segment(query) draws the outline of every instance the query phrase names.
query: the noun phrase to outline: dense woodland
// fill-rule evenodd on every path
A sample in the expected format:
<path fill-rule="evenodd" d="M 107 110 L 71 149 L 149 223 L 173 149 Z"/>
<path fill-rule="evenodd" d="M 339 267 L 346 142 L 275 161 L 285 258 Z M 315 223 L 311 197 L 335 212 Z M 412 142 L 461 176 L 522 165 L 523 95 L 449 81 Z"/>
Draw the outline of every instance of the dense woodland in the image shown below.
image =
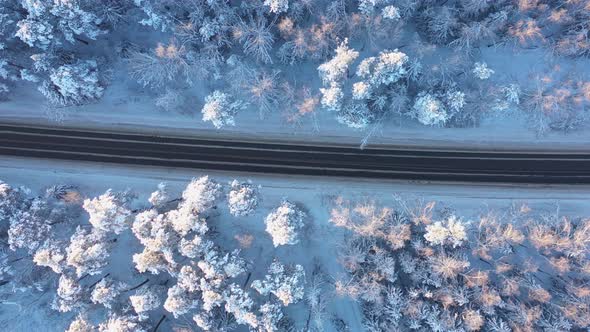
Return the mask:
<path fill-rule="evenodd" d="M 19 311 L 54 310 L 55 324 L 68 319 L 67 332 L 112 331 L 262 331 L 520 331 L 578 331 L 590 328 L 590 218 L 563 215 L 557 205 L 536 210 L 524 203 L 515 203 L 501 210 L 486 208 L 468 218 L 441 202 L 395 196 L 387 205 L 371 200 L 351 201 L 336 195 L 322 203 L 329 212 L 325 232 L 317 226 L 326 220 L 313 220 L 316 212 L 286 198 L 270 202 L 273 209 L 260 211 L 263 189 L 250 182 L 233 181 L 225 186 L 206 176 L 194 179 L 178 194 L 162 182 L 143 203 L 130 191 L 108 191 L 96 197 L 89 197 L 72 185 L 51 186 L 39 193 L 0 182 L 0 305 L 17 306 Z M 337 256 L 309 248 L 313 241 L 337 243 Z M 231 228 L 244 228 L 244 232 L 228 238 Z M 351 307 L 345 316 L 338 308 L 345 304 Z M 351 325 L 356 312 L 361 315 L 358 325 Z M 232 220 L 230 224 L 220 222 L 224 218 Z M 56 330 L 50 323 L 45 330 Z"/>
<path fill-rule="evenodd" d="M 237 113 L 251 112 L 264 119 L 268 114 L 280 113 L 286 122 L 295 124 L 312 119 L 320 112 L 329 112 L 344 126 L 359 130 L 368 129 L 396 117 L 411 118 L 427 127 L 474 127 L 484 118 L 500 115 L 510 118 L 514 111 L 527 117 L 530 129 L 542 134 L 553 130 L 570 131 L 584 127 L 590 95 L 590 82 L 578 68 L 560 65 L 573 61 L 587 68 L 590 51 L 590 0 L 362 0 L 358 1 L 270 0 L 235 1 L 221 0 L 0 0 L 0 91 L 5 99 L 17 98 L 14 90 L 37 88 L 46 98 L 49 107 L 58 108 L 98 102 L 114 81 L 129 78 L 155 95 L 154 107 L 170 113 L 202 113 L 202 119 L 216 128 L 240 125 L 235 120 Z M 483 51 L 491 48 L 512 54 L 537 50 L 540 57 L 555 65 L 552 70 L 541 68 L 524 82 L 511 78 L 509 62 L 502 68 L 492 68 L 480 58 Z M 210 91 L 195 101 L 194 89 Z"/>

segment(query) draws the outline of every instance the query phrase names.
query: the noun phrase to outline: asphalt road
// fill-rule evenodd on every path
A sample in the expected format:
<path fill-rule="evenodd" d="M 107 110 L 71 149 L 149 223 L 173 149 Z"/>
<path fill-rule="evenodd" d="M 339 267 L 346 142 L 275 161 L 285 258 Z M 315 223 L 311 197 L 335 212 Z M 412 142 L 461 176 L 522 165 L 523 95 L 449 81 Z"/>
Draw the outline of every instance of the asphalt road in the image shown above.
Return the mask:
<path fill-rule="evenodd" d="M 508 151 L 478 151 L 407 149 L 393 147 L 360 149 L 356 146 L 318 145 L 307 145 L 303 143 L 249 142 L 226 139 L 182 138 L 89 131 L 78 129 L 33 127 L 0 124 L 0 155 L 141 165 L 280 174 L 433 181 L 525 183 L 546 184 L 590 184 L 590 151 L 575 153 Z"/>

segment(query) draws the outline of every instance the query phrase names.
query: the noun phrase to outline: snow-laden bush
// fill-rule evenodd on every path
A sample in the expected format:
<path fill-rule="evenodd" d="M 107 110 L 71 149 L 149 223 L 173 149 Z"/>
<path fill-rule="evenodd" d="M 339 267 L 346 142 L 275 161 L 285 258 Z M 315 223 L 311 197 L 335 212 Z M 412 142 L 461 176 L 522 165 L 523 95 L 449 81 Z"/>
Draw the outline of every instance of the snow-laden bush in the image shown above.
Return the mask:
<path fill-rule="evenodd" d="M 147 17 L 141 19 L 138 23 L 142 25 L 149 26 L 156 30 L 159 30 L 163 32 L 174 26 L 173 18 L 168 15 L 164 12 L 159 11 L 158 4 L 161 3 L 160 0 L 133 0 L 134 4 L 142 10 Z"/>
<path fill-rule="evenodd" d="M 413 113 L 417 120 L 421 123 L 425 125 L 437 125 L 444 124 L 448 120 L 449 116 L 445 108 L 443 103 L 435 96 L 431 94 L 427 93 L 420 93 L 416 99 L 413 106 Z"/>
<path fill-rule="evenodd" d="M 467 239 L 467 235 L 464 223 L 454 215 L 453 215 L 442 222 L 438 221 L 433 224 L 426 226 L 426 231 L 424 238 L 430 243 L 434 245 L 449 245 L 454 248 L 462 245 Z"/>
<path fill-rule="evenodd" d="M 260 200 L 260 195 L 257 188 L 250 181 L 246 182 L 240 182 L 234 179 L 230 184 L 230 190 L 227 197 L 229 210 L 232 215 L 238 217 L 246 216 L 252 214 L 256 209 Z"/>
<path fill-rule="evenodd" d="M 336 48 L 336 55 L 332 59 L 327 62 L 322 64 L 318 67 L 318 71 L 324 85 L 327 86 L 332 85 L 332 83 L 339 83 L 346 78 L 347 73 L 350 66 L 359 55 L 359 52 L 349 48 L 347 38 Z"/>
<path fill-rule="evenodd" d="M 272 238 L 274 246 L 277 247 L 281 245 L 293 245 L 299 243 L 299 232 L 304 228 L 304 221 L 307 216 L 301 209 L 294 204 L 286 200 L 284 200 L 281 205 L 272 211 L 265 219 L 266 228 L 266 232 L 270 234 Z"/>
<path fill-rule="evenodd" d="M 358 3 L 358 8 L 359 12 L 363 14 L 363 15 L 370 16 L 374 14 L 376 8 L 381 5 L 386 4 L 390 1 L 388 0 L 359 0 Z"/>
<path fill-rule="evenodd" d="M 180 91 L 173 89 L 168 88 L 168 89 L 156 99 L 155 104 L 157 107 L 167 112 L 177 111 L 182 109 L 186 101 L 185 95 Z"/>
<path fill-rule="evenodd" d="M 443 125 L 462 110 L 465 104 L 465 94 L 462 92 L 454 90 L 449 90 L 444 93 L 431 93 L 423 92 L 419 93 L 414 102 L 410 115 L 415 118 L 421 123 L 425 125 L 438 126 Z"/>
<path fill-rule="evenodd" d="M 148 200 L 154 207 L 159 207 L 166 203 L 170 198 L 168 192 L 167 188 L 167 184 L 164 182 L 162 182 L 157 185 L 157 190 L 151 194 Z"/>
<path fill-rule="evenodd" d="M 205 98 L 205 104 L 201 112 L 203 115 L 202 120 L 206 122 L 209 121 L 218 129 L 227 126 L 234 126 L 235 124 L 234 118 L 237 113 L 245 108 L 245 103 L 236 100 L 229 94 L 216 90 Z"/>
<path fill-rule="evenodd" d="M 338 112 L 336 118 L 338 122 L 347 126 L 351 128 L 357 129 L 361 129 L 365 128 L 375 120 L 375 113 L 371 111 L 365 103 L 357 103 L 348 104 Z"/>
<path fill-rule="evenodd" d="M 263 295 L 274 294 L 285 306 L 299 302 L 304 297 L 305 273 L 302 265 L 286 266 L 276 260 L 271 263 L 268 273 L 263 280 L 257 280 L 253 281 L 251 287 Z"/>
<path fill-rule="evenodd" d="M 401 16 L 398 8 L 394 6 L 390 5 L 385 7 L 384 7 L 381 14 L 383 17 L 385 19 L 393 21 L 397 21 L 401 19 Z"/>
<path fill-rule="evenodd" d="M 196 258 L 211 250 L 214 246 L 213 242 L 205 239 L 201 236 L 195 235 L 191 241 L 185 238 L 182 238 L 178 246 L 178 250 L 181 255 L 191 258 Z"/>
<path fill-rule="evenodd" d="M 54 70 L 51 70 L 49 77 L 50 81 L 40 86 L 39 90 L 51 101 L 57 104 L 82 104 L 86 102 L 98 99 L 103 95 L 104 87 L 100 84 L 96 60 L 78 60 L 76 63 L 63 65 Z"/>
<path fill-rule="evenodd" d="M 278 14 L 285 12 L 289 9 L 289 0 L 265 0 L 264 3 L 265 6 L 269 6 L 270 8 L 270 12 Z"/>
<path fill-rule="evenodd" d="M 89 215 L 89 222 L 96 230 L 107 233 L 112 232 L 116 234 L 119 234 L 129 227 L 132 216 L 132 212 L 129 207 L 130 194 L 125 192 L 116 193 L 109 189 L 103 194 L 95 198 L 84 200 L 83 207 Z"/>
<path fill-rule="evenodd" d="M 486 80 L 490 78 L 495 71 L 489 68 L 488 69 L 487 63 L 483 62 L 476 62 L 474 65 L 472 72 L 475 77 L 481 80 Z"/>

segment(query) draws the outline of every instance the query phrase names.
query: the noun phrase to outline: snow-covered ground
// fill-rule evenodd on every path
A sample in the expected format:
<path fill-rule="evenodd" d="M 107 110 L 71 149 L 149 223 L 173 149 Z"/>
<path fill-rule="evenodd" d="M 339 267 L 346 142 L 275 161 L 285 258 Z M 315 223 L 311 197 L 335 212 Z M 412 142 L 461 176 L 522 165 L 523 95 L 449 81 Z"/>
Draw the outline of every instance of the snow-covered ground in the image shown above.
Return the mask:
<path fill-rule="evenodd" d="M 562 151 L 567 150 L 585 150 L 590 142 L 590 128 L 586 125 L 569 132 L 553 131 L 540 135 L 536 133 L 529 117 L 520 109 L 512 108 L 502 112 L 493 112 L 490 108 L 476 127 L 457 128 L 447 127 L 428 127 L 404 116 L 396 116 L 379 125 L 362 130 L 354 130 L 336 122 L 333 113 L 318 108 L 312 117 L 306 116 L 296 123 L 287 122 L 285 108 L 280 106 L 262 119 L 255 107 L 249 107 L 235 117 L 236 125 L 215 129 L 211 124 L 202 121 L 200 112 L 206 95 L 212 90 L 206 85 L 199 85 L 186 90 L 188 102 L 181 111 L 165 111 L 154 105 L 159 92 L 139 86 L 127 76 L 125 65 L 120 62 L 113 71 L 119 74 L 112 79 L 102 98 L 96 102 L 87 105 L 50 109 L 45 105 L 45 101 L 32 84 L 23 84 L 21 88 L 15 90 L 9 100 L 0 103 L 0 121 L 4 122 L 73 127 L 178 136 L 209 136 L 231 138 L 338 143 L 358 145 L 369 135 L 368 146 L 382 144 L 408 146 L 437 147 L 486 148 L 506 149 L 521 148 Z M 562 62 L 559 67 L 554 63 L 559 60 L 539 50 L 513 52 L 504 48 L 490 48 L 482 51 L 481 58 L 497 71 L 490 82 L 516 82 L 523 86 L 535 85 L 538 73 L 554 74 L 575 73 L 581 77 L 590 75 L 590 68 L 585 61 Z M 296 72 L 288 74 L 297 77 Z M 287 71 L 294 71 L 286 66 Z"/>
<path fill-rule="evenodd" d="M 251 244 L 242 244 L 241 256 L 254 262 L 252 280 L 261 278 L 274 256 L 283 262 L 301 264 L 310 276 L 315 266 L 321 266 L 321 271 L 334 279 L 346 274 L 336 259 L 346 234 L 330 223 L 330 211 L 338 201 L 366 202 L 375 201 L 386 206 L 396 205 L 396 196 L 409 203 L 417 200 L 436 201 L 438 206 L 448 206 L 465 220 L 476 220 L 480 214 L 490 210 L 502 211 L 512 204 L 523 204 L 536 211 L 554 211 L 557 203 L 561 215 L 590 216 L 590 208 L 587 203 L 590 198 L 590 189 L 586 186 L 501 186 L 341 179 L 310 178 L 294 176 L 266 176 L 255 174 L 199 171 L 195 170 L 140 167 L 127 167 L 105 164 L 77 163 L 4 157 L 0 161 L 0 179 L 13 186 L 26 185 L 35 193 L 51 185 L 63 184 L 76 185 L 84 197 L 96 197 L 111 187 L 115 192 L 131 188 L 138 196 L 134 207 L 145 207 L 150 193 L 163 181 L 169 184 L 171 197 L 178 197 L 191 178 L 207 175 L 224 185 L 235 178 L 242 180 L 251 179 L 255 185 L 261 185 L 261 203 L 254 215 L 243 218 L 230 217 L 225 207 L 221 207 L 219 216 L 212 218 L 213 227 L 219 233 L 217 240 L 227 249 L 241 248 L 238 238 L 252 240 Z M 41 331 L 60 331 L 64 330 L 75 315 L 71 313 L 58 313 L 49 308 L 56 282 L 51 288 L 42 292 L 24 293 L 5 299 L 0 312 L 0 328 L 9 331 Z M 284 197 L 303 207 L 309 216 L 306 229 L 299 244 L 274 248 L 270 237 L 264 230 L 264 218 L 269 211 L 279 205 Z M 106 271 L 132 285 L 140 283 L 146 277 L 137 273 L 131 260 L 131 253 L 140 252 L 142 247 L 130 236 L 123 232 L 112 254 Z M 330 297 L 328 309 L 332 318 L 337 317 L 345 321 L 351 331 L 361 331 L 362 314 L 357 302 L 337 296 Z M 295 327 L 304 328 L 307 315 L 306 305 L 302 302 L 288 307 L 285 312 L 295 321 Z M 169 330 L 174 326 L 193 326 L 190 317 L 172 322 L 170 314 L 161 331 Z M 160 310 L 150 321 L 155 322 L 162 315 Z M 331 331 L 334 327 L 327 323 L 326 328 Z"/>

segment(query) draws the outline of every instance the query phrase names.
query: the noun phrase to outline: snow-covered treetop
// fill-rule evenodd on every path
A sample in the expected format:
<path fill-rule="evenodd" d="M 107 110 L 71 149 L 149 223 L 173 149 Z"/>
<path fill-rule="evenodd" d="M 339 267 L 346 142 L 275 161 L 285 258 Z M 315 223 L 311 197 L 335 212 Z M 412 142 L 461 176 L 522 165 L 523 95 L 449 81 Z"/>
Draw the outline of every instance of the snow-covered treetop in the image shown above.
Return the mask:
<path fill-rule="evenodd" d="M 336 112 L 340 111 L 343 102 L 344 94 L 341 87 L 335 83 L 331 83 L 329 87 L 325 88 L 319 88 L 322 95 L 321 102 L 322 106 L 329 111 Z"/>
<path fill-rule="evenodd" d="M 348 39 L 346 39 L 336 48 L 336 55 L 329 61 L 320 65 L 318 71 L 324 85 L 330 85 L 333 83 L 340 83 L 346 76 L 348 69 L 354 60 L 359 56 L 359 52 L 349 48 L 348 45 Z"/>
<path fill-rule="evenodd" d="M 86 318 L 80 314 L 79 314 L 74 321 L 72 321 L 68 329 L 64 332 L 95 332 L 97 331 L 96 327 L 91 324 Z"/>
<path fill-rule="evenodd" d="M 472 71 L 475 77 L 481 80 L 486 80 L 490 78 L 495 72 L 495 71 L 489 68 L 488 69 L 487 63 L 483 62 L 476 62 Z"/>
<path fill-rule="evenodd" d="M 83 289 L 80 285 L 75 279 L 64 274 L 62 274 L 59 279 L 57 293 L 52 304 L 53 308 L 61 312 L 68 312 L 73 310 L 79 308 L 84 305 L 83 293 Z"/>
<path fill-rule="evenodd" d="M 84 10 L 80 7 L 80 1 L 72 0 L 38 1 L 40 0 L 26 0 L 21 2 L 21 6 L 27 11 L 27 17 L 17 22 L 18 30 L 15 35 L 32 47 L 38 47 L 45 50 L 53 43 L 60 44 L 60 38 L 54 35 L 55 32 L 60 32 L 65 40 L 72 43 L 76 42 L 74 37 L 83 35 L 91 39 L 95 39 L 105 32 L 98 27 L 102 20 L 92 13 Z"/>
<path fill-rule="evenodd" d="M 141 324 L 136 316 L 130 315 L 119 315 L 113 314 L 104 322 L 100 324 L 98 328 L 99 332 L 147 332 L 147 330 L 141 326 Z"/>
<path fill-rule="evenodd" d="M 357 68 L 356 74 L 367 82 L 369 86 L 374 87 L 381 85 L 388 85 L 396 82 L 407 74 L 407 69 L 406 67 L 409 59 L 407 55 L 396 49 L 392 51 L 381 51 L 377 57 L 371 57 L 363 59 Z"/>
<path fill-rule="evenodd" d="M 109 189 L 104 194 L 92 199 L 86 199 L 83 204 L 83 208 L 87 211 L 90 216 L 89 221 L 96 230 L 104 232 L 114 232 L 115 234 L 119 234 L 124 230 L 129 227 L 132 216 L 132 212 L 129 207 L 130 200 L 131 196 L 127 192 L 116 193 Z"/>
<path fill-rule="evenodd" d="M 264 3 L 265 6 L 269 6 L 270 8 L 270 12 L 274 13 L 279 14 L 288 10 L 289 6 L 289 0 L 265 0 Z"/>
<path fill-rule="evenodd" d="M 148 318 L 147 312 L 157 309 L 162 305 L 162 300 L 158 290 L 153 287 L 143 287 L 138 290 L 135 294 L 129 297 L 130 302 L 135 312 L 137 313 L 140 320 L 144 320 Z"/>
<path fill-rule="evenodd" d="M 40 88 L 41 92 L 45 94 L 48 98 L 53 99 L 58 104 L 81 104 L 88 101 L 98 99 L 103 95 L 104 87 L 100 84 L 96 60 L 78 60 L 76 63 L 63 65 L 54 70 L 52 69 L 49 76 L 51 85 L 46 84 Z M 51 93 L 54 89 L 56 94 Z"/>
<path fill-rule="evenodd" d="M 99 282 L 95 285 L 92 291 L 91 296 L 91 301 L 94 303 L 104 305 L 107 309 L 111 309 L 113 305 L 117 301 L 118 297 L 121 293 L 126 287 L 125 283 L 115 281 L 109 277 L 105 277 Z"/>
<path fill-rule="evenodd" d="M 249 294 L 237 285 L 232 283 L 224 293 L 225 309 L 227 312 L 232 314 L 238 324 L 244 324 L 252 328 L 258 327 L 258 319 L 255 313 L 251 311 L 254 304 L 254 301 L 250 298 Z"/>
<path fill-rule="evenodd" d="M 213 208 L 221 197 L 222 191 L 221 185 L 211 179 L 207 176 L 202 177 L 197 179 L 193 179 L 187 186 L 182 195 L 183 200 L 179 206 L 179 210 L 187 209 L 195 213 L 204 213 Z"/>
<path fill-rule="evenodd" d="M 148 200 L 154 207 L 159 207 L 165 203 L 170 199 L 168 193 L 167 188 L 167 184 L 164 182 L 160 182 L 162 183 L 159 183 L 156 191 L 151 194 Z"/>
<path fill-rule="evenodd" d="M 62 273 L 65 265 L 65 261 L 66 255 L 63 248 L 62 244 L 56 241 L 48 240 L 36 251 L 33 257 L 33 261 L 40 266 L 45 266 L 50 268 L 56 273 Z"/>
<path fill-rule="evenodd" d="M 271 236 L 275 247 L 282 245 L 291 245 L 299 243 L 299 232 L 304 228 L 304 221 L 307 214 L 294 204 L 286 200 L 284 200 L 281 205 L 272 211 L 265 219 L 266 230 Z"/>
<path fill-rule="evenodd" d="M 338 112 L 336 118 L 338 122 L 347 126 L 351 128 L 358 129 L 364 129 L 375 120 L 375 113 L 370 110 L 368 106 L 364 103 L 360 102 L 354 102 L 346 105 Z"/>
<path fill-rule="evenodd" d="M 414 115 L 421 124 L 428 125 L 437 125 L 444 124 L 448 120 L 449 116 L 441 100 L 440 100 L 435 96 L 431 94 L 425 93 L 421 93 L 417 98 L 414 103 L 413 109 Z"/>
<path fill-rule="evenodd" d="M 438 221 L 433 224 L 426 226 L 426 231 L 424 238 L 430 243 L 434 245 L 449 245 L 454 248 L 462 245 L 467 239 L 467 235 L 464 223 L 454 215 L 453 215 L 442 222 Z"/>
<path fill-rule="evenodd" d="M 229 209 L 231 214 L 237 217 L 242 217 L 253 213 L 259 204 L 260 199 L 260 195 L 257 188 L 249 181 L 247 182 L 240 182 L 234 179 L 230 184 L 230 190 L 227 197 Z"/>
<path fill-rule="evenodd" d="M 206 97 L 204 106 L 201 112 L 203 114 L 202 121 L 211 121 L 215 128 L 219 129 L 225 126 L 234 126 L 235 124 L 234 118 L 237 113 L 245 107 L 245 103 L 233 99 L 233 97 L 229 94 L 217 90 Z"/>
<path fill-rule="evenodd" d="M 105 237 L 104 233 L 96 230 L 90 231 L 78 226 L 75 232 L 71 237 L 69 246 L 66 249 L 67 257 L 66 261 L 68 265 L 74 267 L 79 278 L 80 277 L 85 274 L 95 275 L 101 272 L 102 268 L 106 266 L 109 255 L 109 251 L 108 242 Z"/>
<path fill-rule="evenodd" d="M 304 294 L 305 274 L 303 267 L 300 265 L 286 266 L 276 260 L 271 263 L 268 273 L 263 280 L 256 280 L 252 282 L 252 287 L 262 295 L 274 294 L 282 303 L 284 306 L 288 306 L 289 304 L 296 303 L 302 299 Z"/>

